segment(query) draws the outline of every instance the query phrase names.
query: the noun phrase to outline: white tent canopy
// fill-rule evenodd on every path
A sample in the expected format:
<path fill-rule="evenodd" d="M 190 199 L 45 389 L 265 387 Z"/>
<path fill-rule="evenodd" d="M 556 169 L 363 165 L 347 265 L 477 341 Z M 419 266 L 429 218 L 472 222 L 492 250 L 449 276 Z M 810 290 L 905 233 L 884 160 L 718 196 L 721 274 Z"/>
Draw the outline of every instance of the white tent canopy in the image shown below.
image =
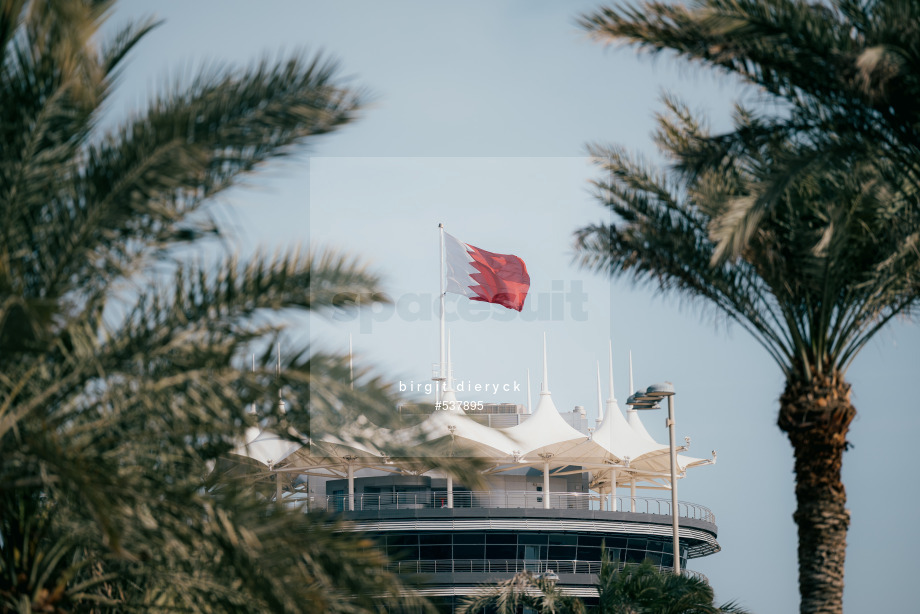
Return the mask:
<path fill-rule="evenodd" d="M 543 376 L 539 401 L 534 412 L 518 424 L 507 428 L 493 428 L 477 421 L 463 411 L 451 386 L 449 359 L 447 382 L 440 405 L 450 409 L 434 411 L 418 425 L 395 431 L 387 430 L 360 419 L 343 432 L 314 439 L 309 447 L 267 431 L 248 429 L 244 441 L 232 454 L 251 458 L 273 471 L 298 471 L 319 475 L 316 471 L 325 470 L 349 477 L 349 499 L 353 497 L 354 470 L 365 466 L 399 472 L 400 458 L 397 449 L 405 450 L 407 443 L 422 440 L 430 441 L 451 438 L 443 456 L 468 455 L 494 463 L 493 472 L 529 465 L 541 469 L 544 475 L 544 490 L 548 495 L 550 473 L 555 469 L 558 474 L 581 470 L 591 473 L 591 487 L 611 495 L 617 486 L 629 486 L 634 497 L 637 483 L 650 488 L 670 488 L 670 466 L 669 445 L 656 442 L 642 424 L 637 411 L 629 409 L 624 416 L 614 395 L 612 369 L 609 378 L 610 393 L 605 403 L 601 403 L 600 381 L 598 381 L 599 422 L 593 433 L 587 435 L 574 428 L 558 412 L 549 390 L 546 343 L 544 337 Z M 677 455 L 678 477 L 682 477 L 688 468 L 713 463 L 716 458 L 704 459 Z M 418 470 L 418 458 L 404 459 L 413 461 L 413 472 Z M 544 504 L 549 507 L 550 497 L 544 496 Z M 449 498 L 453 482 L 448 478 Z"/>

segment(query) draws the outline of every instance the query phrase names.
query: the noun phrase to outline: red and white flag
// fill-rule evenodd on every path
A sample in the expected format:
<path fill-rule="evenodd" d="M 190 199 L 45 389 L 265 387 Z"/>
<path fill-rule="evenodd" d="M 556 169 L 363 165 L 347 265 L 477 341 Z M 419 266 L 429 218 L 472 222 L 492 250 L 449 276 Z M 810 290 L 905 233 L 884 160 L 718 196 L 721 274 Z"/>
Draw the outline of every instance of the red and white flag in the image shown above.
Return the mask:
<path fill-rule="evenodd" d="M 446 291 L 466 296 L 473 300 L 495 303 L 521 312 L 530 284 L 530 280 L 525 264 L 521 258 L 511 255 L 493 253 L 462 242 L 445 232 L 443 233 L 446 253 Z"/>

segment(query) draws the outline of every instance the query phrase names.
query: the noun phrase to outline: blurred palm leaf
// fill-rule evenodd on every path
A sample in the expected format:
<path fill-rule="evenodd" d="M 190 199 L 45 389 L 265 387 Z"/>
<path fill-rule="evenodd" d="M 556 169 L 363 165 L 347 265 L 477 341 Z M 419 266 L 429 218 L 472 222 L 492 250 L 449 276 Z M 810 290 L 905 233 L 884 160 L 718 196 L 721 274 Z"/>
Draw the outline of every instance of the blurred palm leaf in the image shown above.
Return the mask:
<path fill-rule="evenodd" d="M 220 232 L 209 211 L 213 198 L 262 165 L 354 119 L 362 104 L 362 92 L 342 85 L 333 62 L 295 55 L 277 63 L 263 61 L 245 69 L 209 70 L 158 95 L 145 110 L 104 132 L 98 127 L 127 55 L 155 25 L 151 20 L 125 26 L 104 42 L 98 32 L 114 3 L 100 0 L 0 1 L 0 10 L 0 287 L 0 607 L 3 611 L 380 612 L 395 604 L 428 605 L 385 569 L 383 556 L 361 535 L 351 534 L 338 521 L 269 504 L 252 484 L 209 472 L 256 420 L 246 409 L 252 403 L 264 408 L 267 426 L 295 420 L 306 438 L 312 433 L 309 417 L 335 408 L 346 386 L 350 406 L 377 420 L 392 414 L 396 395 L 379 379 L 367 374 L 352 391 L 341 376 L 340 359 L 301 348 L 288 352 L 284 378 L 278 378 L 268 348 L 251 374 L 242 369 L 244 355 L 277 341 L 284 325 L 273 313 L 291 309 L 327 312 L 383 301 L 378 278 L 360 263 L 333 251 L 261 253 L 244 262 L 229 254 L 195 261 L 180 256 Z M 302 415 L 280 415 L 274 402 L 281 387 L 294 383 L 305 404 Z"/>

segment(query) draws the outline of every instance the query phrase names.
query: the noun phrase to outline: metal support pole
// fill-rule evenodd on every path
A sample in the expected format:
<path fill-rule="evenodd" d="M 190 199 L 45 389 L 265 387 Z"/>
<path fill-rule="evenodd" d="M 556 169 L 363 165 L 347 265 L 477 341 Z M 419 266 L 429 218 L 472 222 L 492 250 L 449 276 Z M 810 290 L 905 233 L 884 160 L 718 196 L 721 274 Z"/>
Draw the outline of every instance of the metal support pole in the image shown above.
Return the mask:
<path fill-rule="evenodd" d="M 673 555 L 674 559 L 673 564 L 674 573 L 680 575 L 680 556 L 678 532 L 678 505 L 677 482 L 677 466 L 675 436 L 674 399 L 674 394 L 668 397 L 668 410 L 669 414 L 668 421 L 670 445 L 670 469 L 672 509 L 673 543 Z"/>
<path fill-rule="evenodd" d="M 630 495 L 631 499 L 630 506 L 630 511 L 635 514 L 636 510 L 636 479 L 632 478 L 630 482 Z"/>
<path fill-rule="evenodd" d="M 448 475 L 447 480 L 447 508 L 451 509 L 454 507 L 453 478 L 452 476 Z"/>
<path fill-rule="evenodd" d="M 611 480 L 610 487 L 610 502 L 611 500 L 610 509 L 612 511 L 618 511 L 618 508 L 616 496 L 616 487 L 617 473 L 616 469 L 612 469 L 610 473 Z"/>
<path fill-rule="evenodd" d="M 348 489 L 348 507 L 349 511 L 354 511 L 355 507 L 354 477 L 354 470 L 353 463 L 349 460 L 347 467 Z"/>
<path fill-rule="evenodd" d="M 550 509 L 550 497 L 549 474 L 549 460 L 548 458 L 544 460 L 544 467 L 543 471 L 544 477 L 544 488 L 543 505 L 544 509 Z"/>

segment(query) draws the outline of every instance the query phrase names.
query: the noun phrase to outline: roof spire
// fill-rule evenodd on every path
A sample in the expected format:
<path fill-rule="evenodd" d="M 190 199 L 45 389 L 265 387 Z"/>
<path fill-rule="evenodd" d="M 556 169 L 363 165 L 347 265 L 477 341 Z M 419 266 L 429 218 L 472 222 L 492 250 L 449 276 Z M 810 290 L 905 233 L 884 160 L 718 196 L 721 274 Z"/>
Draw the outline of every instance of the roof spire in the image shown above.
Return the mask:
<path fill-rule="evenodd" d="M 633 368 L 632 359 L 631 349 L 629 352 L 629 396 L 632 396 L 634 393 Z"/>
<path fill-rule="evenodd" d="M 610 395 L 608 400 L 615 401 L 616 397 L 614 390 L 613 366 L 612 351 L 612 340 L 608 340 L 608 352 L 609 374 L 608 372 L 609 379 Z"/>
<path fill-rule="evenodd" d="M 597 422 L 600 423 L 604 420 L 604 414 L 602 398 L 601 382 L 600 373 L 599 360 L 596 364 L 597 370 L 597 391 L 598 411 L 598 415 Z"/>
<path fill-rule="evenodd" d="M 543 338 L 543 379 L 541 385 L 541 394 L 550 394 L 548 383 L 548 370 L 547 355 L 546 334 L 544 331 Z"/>
<path fill-rule="evenodd" d="M 528 415 L 532 413 L 531 387 L 529 367 L 527 370 L 527 409 Z"/>

